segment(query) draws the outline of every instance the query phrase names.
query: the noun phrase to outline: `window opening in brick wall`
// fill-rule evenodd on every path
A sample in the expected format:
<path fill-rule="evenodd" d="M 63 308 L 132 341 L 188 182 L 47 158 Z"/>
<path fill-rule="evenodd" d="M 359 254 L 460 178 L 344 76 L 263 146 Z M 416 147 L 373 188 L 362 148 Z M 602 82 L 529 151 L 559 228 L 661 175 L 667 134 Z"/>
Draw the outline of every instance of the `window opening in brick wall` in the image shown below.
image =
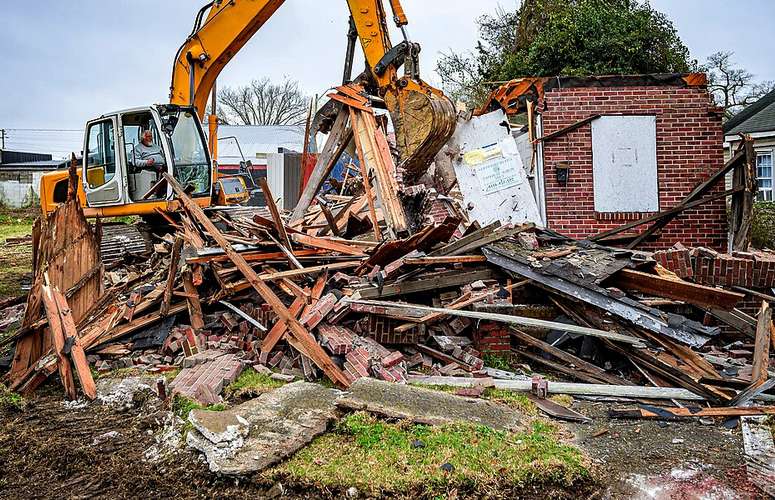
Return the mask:
<path fill-rule="evenodd" d="M 659 208 L 656 144 L 656 116 L 603 116 L 592 123 L 593 178 L 595 211 L 616 213 L 625 212 L 657 212 Z"/>
<path fill-rule="evenodd" d="M 773 150 L 769 151 L 759 151 L 757 154 L 757 159 L 756 164 L 757 168 L 758 188 L 758 201 L 773 201 Z"/>

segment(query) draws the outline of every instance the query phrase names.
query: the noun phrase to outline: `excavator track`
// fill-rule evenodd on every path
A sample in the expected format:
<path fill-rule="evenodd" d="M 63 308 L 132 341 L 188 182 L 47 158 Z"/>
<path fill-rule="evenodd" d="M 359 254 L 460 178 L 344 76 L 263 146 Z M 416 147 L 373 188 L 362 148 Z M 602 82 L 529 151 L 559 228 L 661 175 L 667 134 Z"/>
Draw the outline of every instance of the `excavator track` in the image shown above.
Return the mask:
<path fill-rule="evenodd" d="M 121 223 L 117 224 L 102 225 L 101 252 L 102 263 L 107 266 L 123 260 L 130 255 L 142 255 L 150 252 L 153 248 L 149 233 L 143 224 L 124 224 Z"/>

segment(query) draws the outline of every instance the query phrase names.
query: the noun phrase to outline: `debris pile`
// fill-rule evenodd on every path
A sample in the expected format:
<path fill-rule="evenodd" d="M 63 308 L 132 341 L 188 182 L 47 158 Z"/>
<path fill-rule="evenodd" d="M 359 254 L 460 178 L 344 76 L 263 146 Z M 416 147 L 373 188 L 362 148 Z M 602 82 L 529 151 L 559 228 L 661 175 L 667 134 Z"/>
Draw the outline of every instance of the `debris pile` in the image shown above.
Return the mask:
<path fill-rule="evenodd" d="M 221 401 L 221 390 L 249 368 L 281 381 L 328 379 L 340 388 L 363 387 L 384 382 L 456 386 L 464 396 L 477 397 L 486 386 L 528 393 L 542 411 L 560 418 L 585 422 L 584 416 L 546 400 L 549 394 L 635 399 L 641 404 L 612 410 L 612 418 L 657 418 L 736 417 L 774 414 L 769 350 L 773 344 L 770 288 L 775 286 L 775 254 L 760 251 L 723 254 L 708 249 L 676 247 L 655 252 L 616 249 L 590 241 L 576 241 L 530 224 L 468 222 L 454 203 L 419 189 L 399 189 L 383 125 L 357 94 L 340 89 L 333 100 L 342 103 L 325 148 L 293 213 L 280 211 L 265 180 L 261 185 L 267 208 L 219 207 L 203 209 L 170 174 L 163 175 L 179 203 L 178 211 L 167 214 L 169 232 L 156 234 L 152 253 L 127 257 L 107 274 L 99 258 L 100 225 L 90 227 L 72 190 L 69 200 L 34 228 L 34 279 L 20 330 L 3 342 L 16 342 L 7 380 L 11 389 L 28 394 L 57 371 L 69 399 L 77 398 L 76 378 L 85 396 L 97 396 L 90 368 L 102 372 L 131 368 L 153 373 L 181 370 L 170 386 L 158 385 L 161 397 L 180 394 L 206 405 Z M 334 163 L 353 137 L 362 164 L 359 181 L 334 193 L 319 193 Z M 487 367 L 490 356 L 515 354 L 525 364 L 523 374 Z M 574 382 L 551 382 L 524 374 L 532 366 L 560 374 Z M 217 455 L 218 436 L 205 437 L 202 425 L 199 447 Z M 381 406 L 351 396 L 349 408 Z M 438 204 L 449 205 L 439 218 Z"/>

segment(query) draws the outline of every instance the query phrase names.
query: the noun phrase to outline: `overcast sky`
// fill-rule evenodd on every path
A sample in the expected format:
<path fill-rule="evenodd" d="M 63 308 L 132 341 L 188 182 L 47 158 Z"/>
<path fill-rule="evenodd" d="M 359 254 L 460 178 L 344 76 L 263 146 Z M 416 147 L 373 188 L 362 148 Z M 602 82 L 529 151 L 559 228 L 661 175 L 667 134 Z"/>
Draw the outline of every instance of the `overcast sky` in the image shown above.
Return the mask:
<path fill-rule="evenodd" d="M 64 148 L 78 133 L 58 132 L 59 136 L 24 129 L 61 129 L 80 130 L 86 120 L 108 111 L 167 100 L 172 63 L 176 50 L 190 32 L 196 12 L 205 0 L 30 0 L 23 2 L 4 2 L 0 19 L 0 128 L 9 129 L 7 146 L 28 149 L 56 136 L 54 148 Z M 218 85 L 239 85 L 264 76 L 278 81 L 286 75 L 298 80 L 307 94 L 321 93 L 341 80 L 348 12 L 344 0 L 288 0 L 223 71 Z M 775 0 L 651 0 L 652 5 L 670 17 L 695 58 L 701 60 L 717 50 L 734 50 L 738 62 L 762 80 L 775 80 L 775 28 Z M 431 84 L 440 85 L 433 69 L 441 52 L 470 50 L 477 40 L 476 18 L 501 6 L 512 10 L 519 0 L 401 0 L 410 22 L 410 35 L 422 44 L 421 72 Z M 362 57 L 355 68 L 362 68 Z"/>

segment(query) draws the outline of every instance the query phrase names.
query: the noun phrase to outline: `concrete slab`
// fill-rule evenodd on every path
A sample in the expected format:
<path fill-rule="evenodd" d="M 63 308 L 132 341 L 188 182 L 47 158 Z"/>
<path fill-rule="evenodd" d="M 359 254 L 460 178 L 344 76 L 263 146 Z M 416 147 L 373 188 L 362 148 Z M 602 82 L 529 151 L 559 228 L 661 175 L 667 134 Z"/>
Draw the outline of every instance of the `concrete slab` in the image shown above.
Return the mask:
<path fill-rule="evenodd" d="M 326 431 L 330 423 L 338 417 L 335 401 L 342 392 L 319 385 L 300 381 L 282 387 L 228 410 L 221 412 L 193 410 L 188 417 L 194 428 L 187 434 L 187 444 L 205 454 L 211 471 L 228 475 L 244 475 L 260 471 L 285 459 Z"/>
<path fill-rule="evenodd" d="M 483 425 L 501 430 L 524 430 L 523 415 L 512 408 L 487 401 L 471 399 L 439 391 L 400 384 L 390 383 L 368 378 L 362 378 L 355 381 L 344 395 L 337 400 L 337 406 L 353 410 L 363 410 L 390 418 L 405 419 L 429 425 L 441 425 L 456 422 L 463 422 Z"/>

